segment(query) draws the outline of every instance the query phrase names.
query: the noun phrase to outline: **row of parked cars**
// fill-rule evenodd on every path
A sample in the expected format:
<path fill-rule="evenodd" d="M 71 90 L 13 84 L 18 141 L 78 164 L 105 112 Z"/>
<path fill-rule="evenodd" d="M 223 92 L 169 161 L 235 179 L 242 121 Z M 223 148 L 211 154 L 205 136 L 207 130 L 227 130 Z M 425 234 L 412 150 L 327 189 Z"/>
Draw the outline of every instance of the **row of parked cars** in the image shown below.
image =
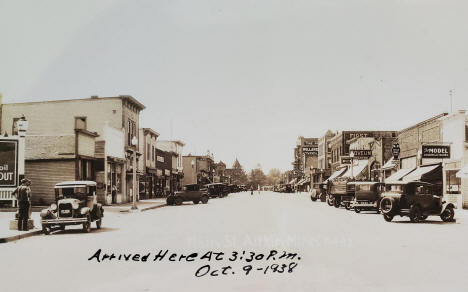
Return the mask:
<path fill-rule="evenodd" d="M 320 199 L 337 208 L 343 207 L 349 210 L 353 209 L 357 213 L 364 211 L 370 211 L 381 213 L 386 221 L 391 222 L 395 216 L 407 216 L 413 222 L 419 222 L 428 218 L 428 216 L 438 216 L 445 222 L 453 221 L 455 213 L 455 206 L 451 203 L 449 203 L 444 200 L 440 186 L 426 182 L 420 181 L 412 181 L 408 182 L 396 181 L 384 183 L 380 182 L 362 181 L 351 181 L 344 179 L 337 179 L 326 184 L 321 184 L 317 191 L 312 192 L 311 197 L 313 201 Z"/>
<path fill-rule="evenodd" d="M 201 203 L 206 204 L 210 198 L 220 198 L 225 197 L 229 194 L 247 190 L 246 189 L 245 186 L 239 186 L 230 184 L 222 183 L 213 183 L 204 185 L 195 184 L 191 184 L 184 186 L 182 190 L 175 192 L 171 194 L 167 197 L 167 205 L 180 205 L 184 202 L 187 202 L 191 201 L 195 204 Z"/>
<path fill-rule="evenodd" d="M 91 224 L 95 223 L 97 230 L 101 228 L 104 212 L 103 205 L 97 202 L 96 188 L 97 184 L 93 181 L 64 181 L 56 184 L 54 188 L 55 194 L 55 200 L 50 206 L 42 210 L 40 214 L 43 233 L 47 235 L 56 230 L 65 230 L 65 226 L 76 225 L 81 225 L 84 232 L 91 232 Z M 206 204 L 210 198 L 221 197 L 227 196 L 228 194 L 247 190 L 246 186 L 240 186 L 221 183 L 214 183 L 201 186 L 199 185 L 188 185 L 184 187 L 183 191 L 173 193 L 167 197 L 167 205 L 179 205 L 186 201 L 191 201 L 195 204 L 201 203 Z"/>

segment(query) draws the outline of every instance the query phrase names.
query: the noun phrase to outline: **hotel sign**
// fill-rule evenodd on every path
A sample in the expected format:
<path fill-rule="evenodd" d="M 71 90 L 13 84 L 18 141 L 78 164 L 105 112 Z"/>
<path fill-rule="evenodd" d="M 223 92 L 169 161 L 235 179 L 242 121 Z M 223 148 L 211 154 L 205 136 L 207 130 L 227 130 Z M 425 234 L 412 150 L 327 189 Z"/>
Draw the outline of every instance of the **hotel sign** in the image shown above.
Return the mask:
<path fill-rule="evenodd" d="M 315 146 L 311 146 L 303 147 L 302 152 L 307 156 L 318 156 L 318 145 L 313 145 Z"/>
<path fill-rule="evenodd" d="M 18 184 L 18 141 L 14 140 L 0 139 L 0 187 L 16 187 Z"/>
<path fill-rule="evenodd" d="M 437 159 L 450 158 L 450 146 L 448 145 L 422 145 L 422 158 L 433 158 Z"/>

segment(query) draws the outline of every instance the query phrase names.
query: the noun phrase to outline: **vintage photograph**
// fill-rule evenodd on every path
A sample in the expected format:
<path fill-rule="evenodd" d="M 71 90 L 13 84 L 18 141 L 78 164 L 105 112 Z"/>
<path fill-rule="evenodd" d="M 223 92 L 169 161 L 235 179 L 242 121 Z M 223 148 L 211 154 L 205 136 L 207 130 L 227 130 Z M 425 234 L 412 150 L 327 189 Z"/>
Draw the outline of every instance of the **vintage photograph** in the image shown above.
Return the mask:
<path fill-rule="evenodd" d="M 468 43 L 468 2 L 459 0 L 389 0 L 137 0 L 0 0 L 0 292 L 42 291 L 254 291 L 367 291 L 371 292 L 468 291 L 468 266 L 462 258 L 468 257 Z"/>

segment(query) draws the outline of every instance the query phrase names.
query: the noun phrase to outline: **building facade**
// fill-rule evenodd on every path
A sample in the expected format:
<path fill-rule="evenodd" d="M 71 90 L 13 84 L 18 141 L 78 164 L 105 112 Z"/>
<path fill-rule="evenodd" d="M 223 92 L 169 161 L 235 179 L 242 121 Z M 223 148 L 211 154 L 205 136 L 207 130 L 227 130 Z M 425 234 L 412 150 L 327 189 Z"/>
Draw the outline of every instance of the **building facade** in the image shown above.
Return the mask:
<path fill-rule="evenodd" d="M 32 182 L 33 204 L 50 204 L 54 199 L 54 193 L 53 188 L 56 183 L 62 181 L 87 179 L 94 180 L 98 183 L 97 187 L 98 201 L 107 204 L 114 202 L 127 202 L 131 200 L 132 177 L 131 175 L 133 150 L 137 150 L 136 146 L 131 144 L 133 135 L 138 137 L 139 114 L 145 107 L 131 96 L 95 97 L 79 99 L 3 104 L 1 111 L 1 132 L 11 135 L 16 130 L 16 123 L 23 114 L 30 123 L 25 142 L 25 174 Z"/>
<path fill-rule="evenodd" d="M 139 194 L 140 198 L 152 198 L 156 196 L 156 190 L 155 186 L 157 179 L 156 158 L 157 138 L 159 137 L 159 133 L 149 128 L 141 128 L 139 131 L 139 150 L 142 155 L 141 159 L 139 159 L 139 170 L 144 174 L 139 177 Z"/>
<path fill-rule="evenodd" d="M 178 140 L 157 140 L 157 147 L 162 150 L 167 152 L 171 152 L 174 157 L 171 158 L 172 162 L 171 175 L 171 182 L 174 190 L 180 190 L 182 186 L 182 180 L 184 175 L 183 168 L 183 147 L 186 145 L 182 141 Z"/>
<path fill-rule="evenodd" d="M 183 169 L 184 175 L 182 183 L 183 187 L 188 184 L 205 184 L 213 182 L 213 177 L 215 173 L 215 167 L 214 160 L 212 155 L 206 155 L 202 156 L 192 155 L 183 156 Z"/>

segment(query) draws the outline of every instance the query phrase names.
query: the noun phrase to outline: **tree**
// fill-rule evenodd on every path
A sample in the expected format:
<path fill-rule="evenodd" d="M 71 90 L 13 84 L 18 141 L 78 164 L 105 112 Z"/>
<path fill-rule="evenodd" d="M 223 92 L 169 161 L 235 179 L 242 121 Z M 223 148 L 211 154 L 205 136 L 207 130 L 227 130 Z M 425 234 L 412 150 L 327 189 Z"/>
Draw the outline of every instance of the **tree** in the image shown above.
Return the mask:
<path fill-rule="evenodd" d="M 241 185 L 246 185 L 248 182 L 248 178 L 246 174 L 236 157 L 236 159 L 231 170 L 229 170 L 232 184 Z M 229 171 L 227 170 L 226 170 L 227 172 Z"/>
<path fill-rule="evenodd" d="M 266 178 L 266 184 L 271 186 L 280 184 L 281 180 L 281 172 L 279 169 L 273 168 L 274 169 L 270 169 Z"/>
<path fill-rule="evenodd" d="M 252 169 L 249 176 L 249 186 L 254 189 L 256 189 L 260 184 L 260 186 L 264 186 L 266 182 L 267 178 L 266 176 L 260 168 L 255 168 L 257 169 Z"/>

